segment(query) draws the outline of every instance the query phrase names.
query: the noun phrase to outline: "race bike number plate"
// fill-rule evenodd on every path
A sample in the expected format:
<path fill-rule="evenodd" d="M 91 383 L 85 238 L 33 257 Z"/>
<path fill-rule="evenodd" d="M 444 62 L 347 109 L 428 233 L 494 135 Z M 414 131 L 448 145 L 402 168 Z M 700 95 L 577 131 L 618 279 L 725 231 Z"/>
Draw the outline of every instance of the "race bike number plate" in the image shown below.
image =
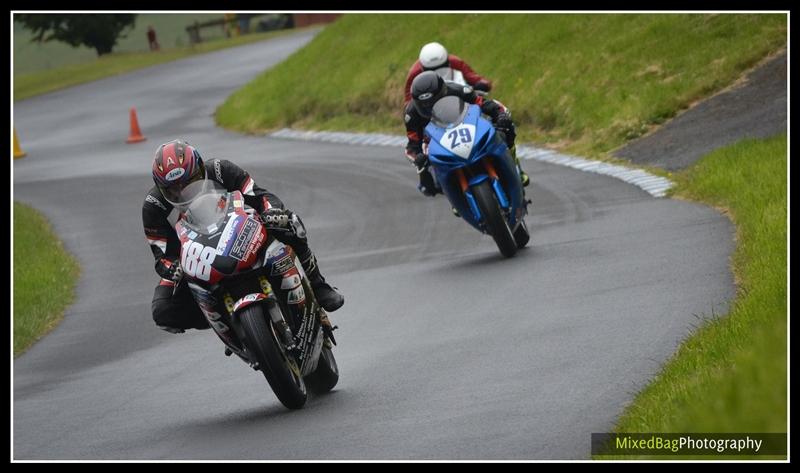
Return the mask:
<path fill-rule="evenodd" d="M 444 148 L 457 155 L 465 159 L 469 158 L 474 142 L 476 127 L 471 124 L 460 124 L 460 125 L 445 132 L 439 142 Z"/>

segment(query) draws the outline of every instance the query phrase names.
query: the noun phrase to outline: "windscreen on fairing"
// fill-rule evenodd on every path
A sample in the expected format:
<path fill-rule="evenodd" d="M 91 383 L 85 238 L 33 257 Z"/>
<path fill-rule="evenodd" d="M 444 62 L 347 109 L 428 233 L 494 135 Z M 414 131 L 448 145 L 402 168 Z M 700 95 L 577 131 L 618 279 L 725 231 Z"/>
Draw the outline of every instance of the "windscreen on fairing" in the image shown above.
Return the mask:
<path fill-rule="evenodd" d="M 462 122 L 468 111 L 468 107 L 466 103 L 457 96 L 446 96 L 435 103 L 433 108 L 431 121 L 437 126 L 444 128 L 449 128 Z"/>
<path fill-rule="evenodd" d="M 202 234 L 210 234 L 217 230 L 220 225 L 225 218 L 228 205 L 228 192 L 220 184 L 213 180 L 209 179 L 204 184 L 200 182 L 193 183 L 186 187 L 185 190 L 187 195 L 192 194 L 191 202 L 184 212 L 184 219 L 188 227 Z"/>

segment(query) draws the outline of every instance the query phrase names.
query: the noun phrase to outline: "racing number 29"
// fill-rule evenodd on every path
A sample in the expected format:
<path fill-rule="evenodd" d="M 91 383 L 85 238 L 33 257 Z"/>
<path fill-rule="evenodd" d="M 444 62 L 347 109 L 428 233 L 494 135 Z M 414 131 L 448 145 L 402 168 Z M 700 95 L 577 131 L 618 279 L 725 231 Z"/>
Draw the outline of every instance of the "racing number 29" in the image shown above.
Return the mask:
<path fill-rule="evenodd" d="M 472 138 L 469 129 L 465 128 L 460 128 L 449 133 L 447 137 L 451 139 L 451 149 L 456 147 L 460 144 L 464 143 L 465 144 L 471 142 Z M 458 143 L 455 141 L 460 138 L 460 142 Z"/>
<path fill-rule="evenodd" d="M 191 277 L 206 281 L 210 279 L 212 264 L 216 256 L 216 249 L 211 247 L 205 246 L 197 242 L 192 242 L 187 248 L 183 255 L 182 262 L 183 271 Z"/>

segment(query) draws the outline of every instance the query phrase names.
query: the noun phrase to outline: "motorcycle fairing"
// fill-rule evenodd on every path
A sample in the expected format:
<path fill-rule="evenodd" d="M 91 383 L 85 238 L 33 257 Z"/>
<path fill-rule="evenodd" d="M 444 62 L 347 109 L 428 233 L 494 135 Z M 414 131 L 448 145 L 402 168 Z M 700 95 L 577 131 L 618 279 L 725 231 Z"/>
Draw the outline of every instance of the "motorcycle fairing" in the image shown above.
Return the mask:
<path fill-rule="evenodd" d="M 519 220 L 527 213 L 518 170 L 505 142 L 500 137 L 489 120 L 483 118 L 479 106 L 470 103 L 462 121 L 445 127 L 432 121 L 425 127 L 425 133 L 430 139 L 428 146 L 429 159 L 436 179 L 451 204 L 468 223 L 481 232 L 486 232 L 479 210 L 469 188 L 487 179 L 491 179 L 493 189 L 502 208 L 508 212 L 509 226 L 514 229 Z M 459 170 L 466 171 L 470 174 L 468 189 L 463 192 L 456 174 Z M 489 177 L 485 167 L 481 162 L 488 159 L 496 172 L 498 179 Z"/>

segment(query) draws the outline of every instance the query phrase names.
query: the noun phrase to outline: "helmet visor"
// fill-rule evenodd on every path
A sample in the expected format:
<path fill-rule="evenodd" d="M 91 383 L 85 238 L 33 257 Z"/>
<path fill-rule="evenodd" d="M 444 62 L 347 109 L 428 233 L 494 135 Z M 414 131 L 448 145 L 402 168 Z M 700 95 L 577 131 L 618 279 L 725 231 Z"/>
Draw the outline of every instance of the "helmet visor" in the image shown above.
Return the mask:
<path fill-rule="evenodd" d="M 432 110 L 437 101 L 446 95 L 446 87 L 442 86 L 440 90 L 436 92 L 428 92 L 421 94 L 416 98 L 414 100 L 414 106 L 419 113 L 424 117 L 429 118 L 431 117 Z"/>
<path fill-rule="evenodd" d="M 178 183 L 173 183 L 168 186 L 158 186 L 162 194 L 167 201 L 174 206 L 179 207 L 184 207 L 191 203 L 197 196 L 205 192 L 207 186 L 208 180 L 206 176 L 205 167 L 200 164 L 195 170 L 191 177 L 186 182 Z"/>

